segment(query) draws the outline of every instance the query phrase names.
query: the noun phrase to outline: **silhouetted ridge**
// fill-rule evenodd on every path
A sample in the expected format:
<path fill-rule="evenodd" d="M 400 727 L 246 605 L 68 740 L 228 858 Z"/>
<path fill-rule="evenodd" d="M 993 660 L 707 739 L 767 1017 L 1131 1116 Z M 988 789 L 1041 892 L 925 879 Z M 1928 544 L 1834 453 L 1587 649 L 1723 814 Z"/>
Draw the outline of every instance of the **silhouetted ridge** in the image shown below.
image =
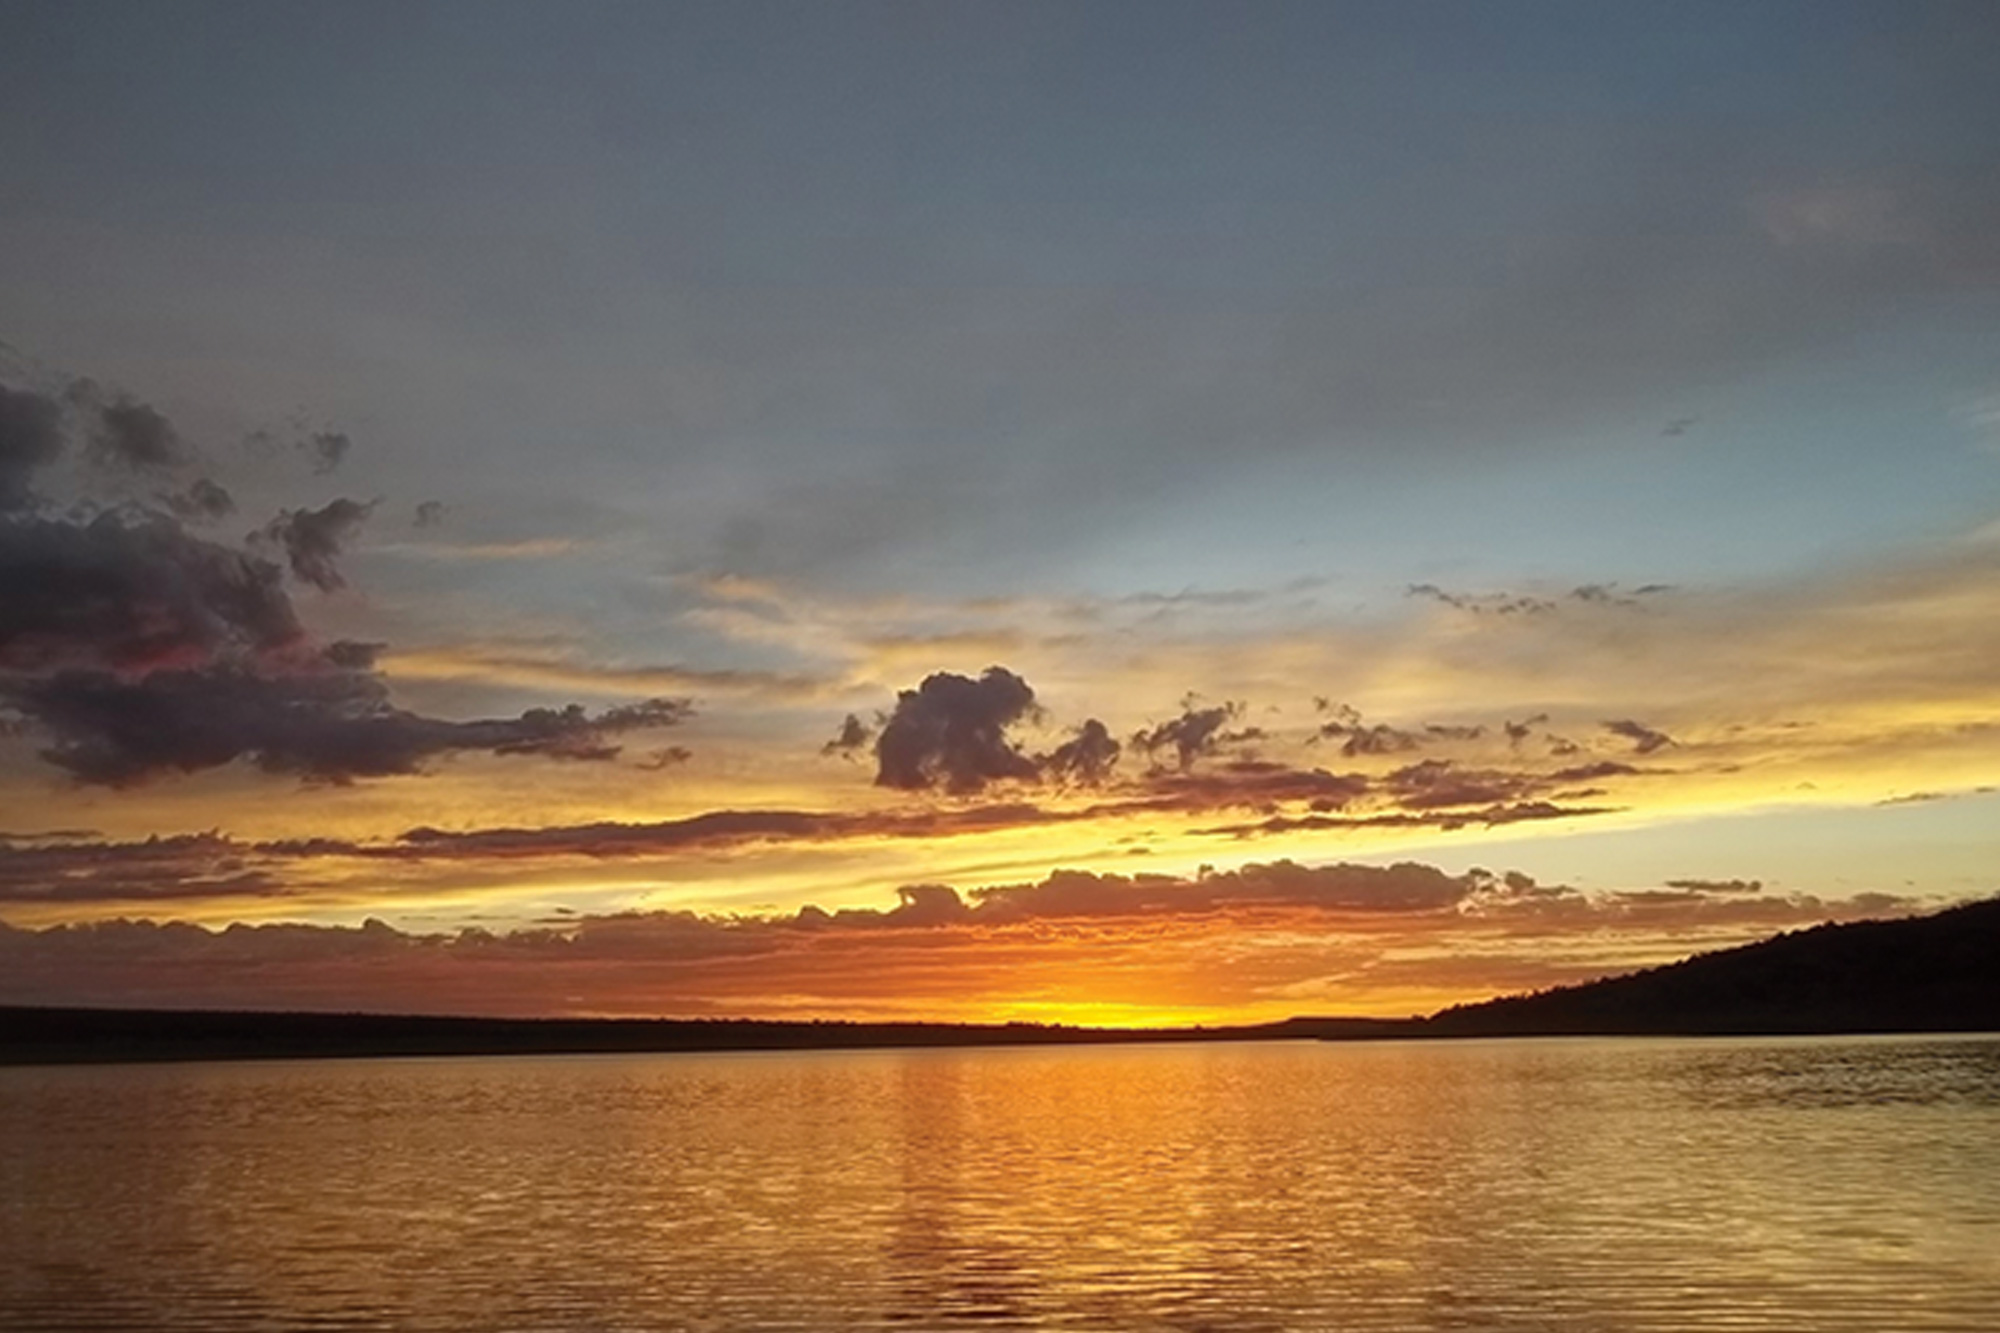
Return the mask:
<path fill-rule="evenodd" d="M 1424 1025 L 1435 1035 L 1793 1034 L 1855 1032 L 2000 1030 L 2000 899 L 1991 899 L 1917 918 L 1820 926 L 1617 978 L 1443 1010 Z"/>

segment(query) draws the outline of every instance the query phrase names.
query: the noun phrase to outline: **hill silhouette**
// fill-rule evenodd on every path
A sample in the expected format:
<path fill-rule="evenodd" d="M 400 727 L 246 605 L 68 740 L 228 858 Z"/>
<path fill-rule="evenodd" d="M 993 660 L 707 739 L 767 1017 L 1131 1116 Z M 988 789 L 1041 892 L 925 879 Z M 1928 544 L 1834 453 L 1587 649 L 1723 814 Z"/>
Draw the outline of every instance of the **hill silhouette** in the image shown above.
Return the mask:
<path fill-rule="evenodd" d="M 1823 925 L 1615 978 L 1451 1008 L 1434 1015 L 1422 1025 L 1429 1036 L 1712 1034 L 1785 1034 L 2000 1030 L 2000 899 L 1990 899 L 1916 918 Z"/>

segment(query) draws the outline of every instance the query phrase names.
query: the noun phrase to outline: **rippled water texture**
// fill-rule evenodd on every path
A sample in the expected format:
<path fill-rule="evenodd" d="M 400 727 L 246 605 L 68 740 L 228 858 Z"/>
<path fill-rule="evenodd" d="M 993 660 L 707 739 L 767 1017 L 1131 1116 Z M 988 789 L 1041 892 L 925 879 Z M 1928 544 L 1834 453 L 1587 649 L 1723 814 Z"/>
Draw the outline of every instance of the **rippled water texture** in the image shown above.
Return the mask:
<path fill-rule="evenodd" d="M 1546 1041 L 524 1058 L 0 1070 L 0 1329 L 775 1329 L 1008 1327 L 1138 1329 L 1899 1330 L 2000 1328 L 2000 1040 Z"/>

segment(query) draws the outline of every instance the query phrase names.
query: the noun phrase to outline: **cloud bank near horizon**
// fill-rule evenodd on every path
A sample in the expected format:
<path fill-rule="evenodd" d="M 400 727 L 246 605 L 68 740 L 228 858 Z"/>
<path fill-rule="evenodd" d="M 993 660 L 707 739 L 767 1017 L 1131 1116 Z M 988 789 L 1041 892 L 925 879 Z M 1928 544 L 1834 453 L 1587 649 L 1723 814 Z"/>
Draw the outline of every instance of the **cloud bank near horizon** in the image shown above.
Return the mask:
<path fill-rule="evenodd" d="M 962 891 L 938 883 L 903 886 L 893 908 L 803 908 L 781 915 L 708 914 L 685 910 L 557 914 L 518 929 L 414 933 L 372 919 L 357 927 L 275 924 L 221 928 L 125 919 L 24 930 L 0 925 L 0 1003 L 201 1006 L 514 1014 L 546 1013 L 945 1018 L 999 1014 L 1073 1021 L 1081 1014 L 1281 1017 L 1330 1000 L 1355 1013 L 1402 1013 L 1502 991 L 1572 981 L 1819 921 L 1912 913 L 1916 900 L 1880 893 L 1829 899 L 1732 882 L 1597 893 L 1476 869 L 1454 876 L 1424 864 L 1306 866 L 1282 860 L 1186 877 L 1057 871 L 1037 881 Z"/>

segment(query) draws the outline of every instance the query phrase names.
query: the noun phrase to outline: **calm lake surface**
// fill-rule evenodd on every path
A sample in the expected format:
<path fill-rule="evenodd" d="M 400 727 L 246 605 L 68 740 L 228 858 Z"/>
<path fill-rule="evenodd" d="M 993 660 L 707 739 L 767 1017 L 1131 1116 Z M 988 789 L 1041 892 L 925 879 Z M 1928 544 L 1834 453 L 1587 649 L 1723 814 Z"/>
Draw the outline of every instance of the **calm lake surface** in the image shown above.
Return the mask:
<path fill-rule="evenodd" d="M 0 1069 L 0 1327 L 9 1330 L 1084 1328 L 1222 1330 L 1982 1330 L 2000 1328 L 2000 1038 L 1484 1041 L 445 1059 Z"/>

